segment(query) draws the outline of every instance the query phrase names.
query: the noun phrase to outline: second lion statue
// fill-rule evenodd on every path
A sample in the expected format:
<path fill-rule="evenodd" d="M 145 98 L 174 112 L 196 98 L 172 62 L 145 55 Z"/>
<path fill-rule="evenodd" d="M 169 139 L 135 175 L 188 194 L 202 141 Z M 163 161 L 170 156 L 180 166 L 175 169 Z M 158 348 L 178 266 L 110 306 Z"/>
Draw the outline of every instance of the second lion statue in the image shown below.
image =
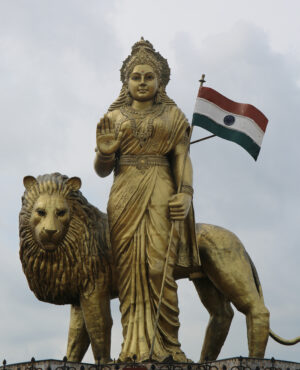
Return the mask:
<path fill-rule="evenodd" d="M 20 259 L 30 288 L 39 300 L 56 304 L 71 304 L 71 312 L 68 341 L 67 356 L 69 361 L 80 362 L 91 344 L 95 359 L 101 359 L 102 364 L 110 361 L 110 336 L 112 323 L 109 300 L 118 296 L 108 234 L 107 216 L 89 203 L 79 190 L 82 182 L 78 177 L 69 178 L 58 173 L 36 177 L 28 176 L 24 178 L 25 193 L 22 199 L 22 207 L 19 219 L 20 247 Z M 175 268 L 175 279 L 191 278 L 199 296 L 210 315 L 201 354 L 200 361 L 216 359 L 227 336 L 233 316 L 232 304 L 246 316 L 249 356 L 263 359 L 269 335 L 282 344 L 294 344 L 300 341 L 300 336 L 288 342 L 274 334 L 269 327 L 269 312 L 264 303 L 261 286 L 255 267 L 241 242 L 232 232 L 217 226 L 205 224 L 196 224 L 197 243 L 202 263 L 202 272 L 194 272 L 188 269 Z"/>

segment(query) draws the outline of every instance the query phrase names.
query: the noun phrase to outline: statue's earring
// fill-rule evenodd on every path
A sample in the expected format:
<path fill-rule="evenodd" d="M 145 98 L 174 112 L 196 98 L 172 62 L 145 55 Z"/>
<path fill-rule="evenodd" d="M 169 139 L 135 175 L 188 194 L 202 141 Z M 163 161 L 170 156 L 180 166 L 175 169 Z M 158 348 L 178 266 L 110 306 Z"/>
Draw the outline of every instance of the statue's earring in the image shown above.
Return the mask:
<path fill-rule="evenodd" d="M 132 104 L 132 100 L 133 100 L 130 94 L 129 90 L 128 85 L 125 87 L 126 101 L 126 105 L 130 105 Z"/>
<path fill-rule="evenodd" d="M 161 104 L 162 102 L 162 88 L 160 85 L 155 96 L 154 101 L 155 104 Z"/>

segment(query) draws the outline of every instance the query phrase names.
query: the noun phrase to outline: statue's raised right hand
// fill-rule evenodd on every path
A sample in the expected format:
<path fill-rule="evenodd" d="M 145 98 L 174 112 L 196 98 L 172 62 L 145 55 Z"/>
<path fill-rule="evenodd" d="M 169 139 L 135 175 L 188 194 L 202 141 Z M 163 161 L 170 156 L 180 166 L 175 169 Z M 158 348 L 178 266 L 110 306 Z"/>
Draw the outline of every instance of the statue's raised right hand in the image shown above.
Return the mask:
<path fill-rule="evenodd" d="M 103 118 L 102 117 L 97 125 L 96 136 L 97 143 L 97 147 L 100 153 L 104 155 L 110 155 L 115 153 L 119 149 L 121 140 L 123 134 L 124 133 L 120 130 L 116 139 L 115 134 L 115 128 L 114 124 L 111 119 L 110 120 L 106 113 Z"/>

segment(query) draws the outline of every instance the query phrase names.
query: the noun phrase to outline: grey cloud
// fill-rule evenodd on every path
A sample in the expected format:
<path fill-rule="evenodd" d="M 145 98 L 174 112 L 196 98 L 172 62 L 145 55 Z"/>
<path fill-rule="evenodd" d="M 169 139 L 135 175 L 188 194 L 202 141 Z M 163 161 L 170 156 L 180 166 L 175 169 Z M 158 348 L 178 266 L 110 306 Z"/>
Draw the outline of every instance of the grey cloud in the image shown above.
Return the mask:
<path fill-rule="evenodd" d="M 1 173 L 3 180 L 0 188 L 2 212 L 0 219 L 0 242 L 3 255 L 0 272 L 0 285 L 2 304 L 0 310 L 1 321 L 0 358 L 7 357 L 10 362 L 26 360 L 32 356 L 61 358 L 64 353 L 67 334 L 68 308 L 49 305 L 37 301 L 29 290 L 18 260 L 18 213 L 20 209 L 20 198 L 23 192 L 22 177 L 57 171 L 82 177 L 82 190 L 89 201 L 105 211 L 112 178 L 100 179 L 94 174 L 92 166 L 94 151 L 96 122 L 119 93 L 120 86 L 118 69 L 130 50 L 130 44 L 124 55 L 107 17 L 114 9 L 105 2 L 91 1 L 88 8 L 78 1 L 64 1 L 55 6 L 53 1 L 30 1 L 7 1 L 0 4 L 0 45 L 1 49 L 0 72 L 3 87 L 0 91 L 1 111 Z M 196 45 L 189 34 L 178 34 L 169 47 L 175 56 L 169 92 L 190 119 L 201 74 L 207 73 L 207 84 L 232 99 L 254 104 L 269 116 L 270 121 L 258 162 L 254 163 L 250 156 L 235 144 L 216 138 L 192 147 L 191 151 L 195 175 L 195 201 L 197 220 L 221 225 L 235 232 L 245 244 L 257 267 L 262 281 L 266 302 L 271 311 L 272 328 L 285 337 L 299 336 L 299 278 L 298 274 L 299 256 L 297 231 L 299 219 L 299 179 L 298 168 L 300 127 L 297 119 L 299 88 L 295 83 L 300 75 L 288 58 L 272 51 L 266 32 L 252 24 L 235 24 L 229 32 L 216 34 Z M 198 359 L 208 317 L 190 282 L 179 282 L 179 288 L 182 328 L 180 332 L 182 347 L 193 361 Z M 237 313 L 221 356 L 247 355 L 246 333 L 244 317 Z M 299 361 L 299 347 L 283 347 L 270 341 L 266 355 Z M 112 352 L 113 357 L 117 357 L 121 342 L 121 330 L 117 299 L 112 303 L 114 320 Z M 195 127 L 194 138 L 210 134 Z M 90 352 L 86 359 L 92 361 Z"/>

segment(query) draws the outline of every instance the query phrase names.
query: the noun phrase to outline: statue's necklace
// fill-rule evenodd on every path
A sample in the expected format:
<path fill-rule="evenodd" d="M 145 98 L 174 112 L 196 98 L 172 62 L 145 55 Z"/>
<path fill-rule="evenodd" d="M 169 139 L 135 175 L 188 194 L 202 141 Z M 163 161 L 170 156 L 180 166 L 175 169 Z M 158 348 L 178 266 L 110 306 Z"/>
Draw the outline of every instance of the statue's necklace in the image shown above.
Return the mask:
<path fill-rule="evenodd" d="M 144 146 L 147 141 L 151 136 L 153 132 L 153 123 L 156 118 L 162 114 L 166 106 L 162 104 L 158 104 L 153 106 L 149 109 L 139 111 L 135 110 L 130 106 L 121 107 L 120 110 L 121 112 L 130 122 L 133 135 L 138 140 L 141 147 Z M 141 127 L 141 123 L 146 119 L 147 123 L 146 127 Z"/>

